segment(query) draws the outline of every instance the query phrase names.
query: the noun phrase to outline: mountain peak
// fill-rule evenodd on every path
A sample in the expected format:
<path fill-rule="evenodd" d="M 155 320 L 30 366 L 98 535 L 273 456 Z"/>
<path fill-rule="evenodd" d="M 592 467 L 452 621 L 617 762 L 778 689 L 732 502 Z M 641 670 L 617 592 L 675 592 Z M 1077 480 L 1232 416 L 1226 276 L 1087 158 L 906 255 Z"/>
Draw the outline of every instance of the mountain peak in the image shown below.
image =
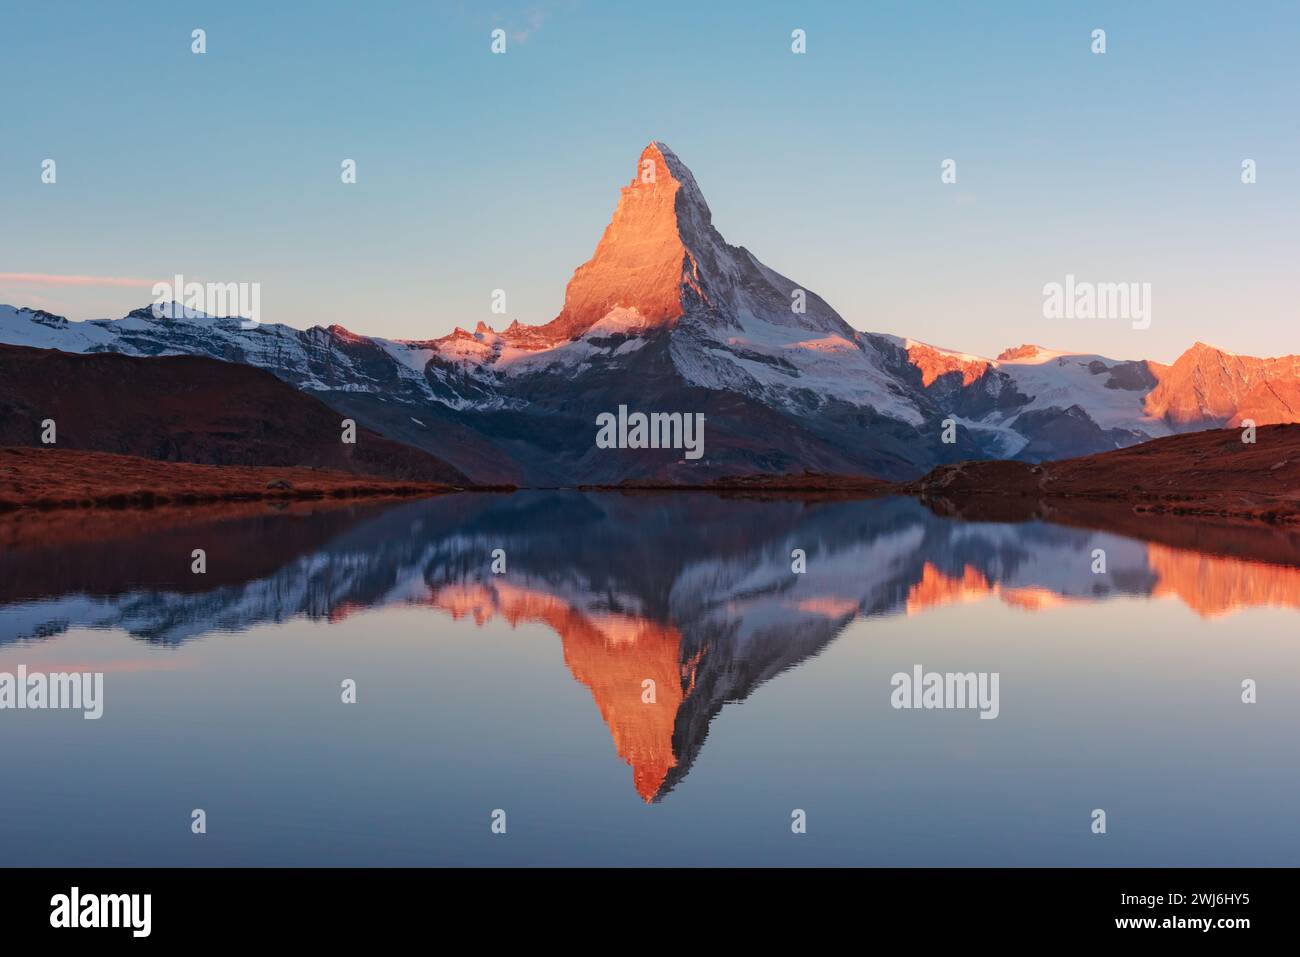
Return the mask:
<path fill-rule="evenodd" d="M 1022 345 L 1006 349 L 997 356 L 997 361 L 1012 361 L 1020 359 L 1032 358 L 1048 351 L 1042 347 L 1034 344 L 1022 344 Z"/>
<path fill-rule="evenodd" d="M 567 287 L 564 306 L 559 316 L 541 329 L 551 336 L 569 338 L 580 335 L 617 307 L 635 309 L 647 326 L 672 325 L 686 310 L 685 296 L 692 291 L 702 299 L 697 258 L 691 247 L 711 230 L 711 213 L 691 172 L 667 145 L 653 140 L 641 152 L 632 181 L 621 190 L 619 202 L 592 258 L 576 270 Z"/>
<path fill-rule="evenodd" d="M 644 179 L 649 169 L 655 169 L 655 178 L 665 175 L 677 185 L 679 197 L 679 206 L 686 206 L 690 212 L 703 218 L 701 225 L 711 224 L 711 212 L 691 171 L 667 145 L 653 139 L 642 152 L 638 162 L 637 172 L 630 185 L 635 186 Z"/>

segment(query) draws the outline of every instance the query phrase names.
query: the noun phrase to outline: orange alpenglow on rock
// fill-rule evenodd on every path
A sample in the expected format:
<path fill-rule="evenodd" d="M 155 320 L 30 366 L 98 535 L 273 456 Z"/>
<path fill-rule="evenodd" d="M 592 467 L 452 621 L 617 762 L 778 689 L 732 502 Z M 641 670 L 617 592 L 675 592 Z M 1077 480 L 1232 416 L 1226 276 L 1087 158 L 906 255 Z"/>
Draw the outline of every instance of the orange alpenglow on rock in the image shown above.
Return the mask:
<path fill-rule="evenodd" d="M 1293 355 L 1265 358 L 1236 355 L 1198 341 L 1169 367 L 1156 367 L 1158 384 L 1145 398 L 1145 412 L 1150 416 L 1163 419 L 1176 429 L 1204 428 L 1206 424 L 1236 428 L 1247 418 L 1259 425 L 1296 422 L 1300 417 L 1300 356 Z"/>
<path fill-rule="evenodd" d="M 1154 597 L 1175 596 L 1202 617 L 1212 618 L 1245 608 L 1261 607 L 1300 608 L 1300 568 L 1243 560 L 1150 543 L 1148 547 L 1148 564 L 1159 578 L 1152 591 Z"/>
<path fill-rule="evenodd" d="M 634 308 L 647 326 L 670 325 L 685 312 L 684 294 L 691 289 L 703 299 L 696 256 L 686 245 L 682 231 L 708 227 L 712 216 L 689 171 L 668 148 L 654 141 L 643 150 L 632 182 L 622 189 L 619 203 L 591 259 L 576 270 L 567 287 L 564 306 L 558 317 L 541 328 L 549 336 L 571 338 L 587 330 L 614 309 L 621 307 Z"/>
<path fill-rule="evenodd" d="M 563 635 L 564 657 L 574 677 L 588 688 L 612 736 L 618 753 L 633 769 L 634 787 L 647 804 L 654 800 L 677 761 L 673 748 L 673 735 L 678 711 L 685 697 L 680 659 L 682 637 L 675 627 L 643 619 L 613 616 L 600 621 L 582 620 Z M 654 680 L 655 702 L 647 703 L 643 698 L 643 681 Z"/>
<path fill-rule="evenodd" d="M 911 615 L 927 609 L 963 602 L 981 600 L 992 593 L 994 587 L 983 574 L 970 565 L 964 566 L 962 577 L 949 576 L 930 562 L 926 562 L 922 570 L 921 579 L 909 589 L 906 605 L 906 614 Z"/>
<path fill-rule="evenodd" d="M 987 360 L 958 354 L 938 349 L 923 343 L 909 341 L 906 345 L 908 360 L 922 372 L 922 385 L 928 387 L 939 377 L 952 373 L 960 373 L 962 386 L 969 386 L 989 370 L 990 364 Z"/>
<path fill-rule="evenodd" d="M 479 584 L 436 588 L 428 601 L 456 617 L 471 616 L 480 626 L 498 614 L 514 626 L 529 620 L 546 624 L 561 636 L 564 659 L 575 679 L 587 687 L 612 736 L 617 753 L 632 769 L 635 789 L 648 804 L 657 797 L 677 759 L 672 743 L 678 711 L 693 686 L 696 661 L 680 663 L 682 636 L 674 626 L 644 618 L 620 614 L 589 615 L 560 598 L 542 591 L 495 582 L 490 588 Z M 647 678 L 655 682 L 655 702 L 643 701 L 643 683 Z"/>

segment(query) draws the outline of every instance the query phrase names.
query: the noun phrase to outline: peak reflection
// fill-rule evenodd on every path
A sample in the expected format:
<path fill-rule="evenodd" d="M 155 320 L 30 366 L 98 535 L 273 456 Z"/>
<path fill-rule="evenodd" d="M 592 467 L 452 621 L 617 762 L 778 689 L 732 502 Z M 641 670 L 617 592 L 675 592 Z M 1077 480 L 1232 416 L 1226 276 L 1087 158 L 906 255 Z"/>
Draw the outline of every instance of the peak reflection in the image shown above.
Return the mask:
<path fill-rule="evenodd" d="M 67 629 L 119 629 L 150 642 L 173 643 L 297 617 L 328 623 L 377 607 L 424 607 L 446 620 L 539 625 L 559 636 L 565 667 L 591 698 L 644 802 L 660 801 L 688 774 L 714 718 L 729 703 L 743 701 L 765 682 L 816 655 L 856 619 L 926 612 L 960 603 L 998 601 L 1030 613 L 1050 614 L 1058 606 L 1124 597 L 1177 600 L 1206 618 L 1256 606 L 1300 607 L 1300 551 L 1284 532 L 1201 529 L 1191 536 L 1189 523 L 1143 527 L 1150 538 L 1038 521 L 974 522 L 937 515 L 909 498 L 823 501 L 735 498 L 704 494 L 531 493 L 462 495 L 392 505 L 187 512 L 68 522 L 60 516 L 9 516 L 0 529 L 0 641 L 54 640 Z M 206 582 L 185 574 L 189 544 L 200 526 L 216 573 Z M 499 547 L 509 556 L 506 574 L 492 574 L 490 555 Z M 807 552 L 807 573 L 791 572 L 793 549 Z M 1095 550 L 1105 551 L 1106 571 L 1094 573 Z"/>

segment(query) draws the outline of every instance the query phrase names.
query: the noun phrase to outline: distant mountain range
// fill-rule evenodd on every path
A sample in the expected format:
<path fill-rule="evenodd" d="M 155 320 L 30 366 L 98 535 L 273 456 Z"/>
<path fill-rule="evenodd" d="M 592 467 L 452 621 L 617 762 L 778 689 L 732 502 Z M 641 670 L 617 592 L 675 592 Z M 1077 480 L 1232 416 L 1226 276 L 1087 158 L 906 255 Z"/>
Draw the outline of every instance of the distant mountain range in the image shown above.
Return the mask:
<path fill-rule="evenodd" d="M 426 341 L 398 341 L 357 335 L 337 325 L 304 329 L 195 315 L 158 319 L 147 306 L 116 320 L 73 322 L 43 311 L 0 306 L 0 341 L 80 353 L 119 352 L 134 356 L 197 355 L 264 368 L 381 435 L 426 450 L 475 481 L 546 485 L 652 480 L 698 483 L 725 476 L 818 472 L 909 479 L 939 464 L 974 458 L 1056 459 L 1122 448 L 1157 437 L 1253 420 L 1259 425 L 1300 421 L 1300 357 L 1241 357 L 1198 342 L 1171 365 L 1021 346 L 988 360 L 904 338 L 856 331 L 827 302 L 721 238 L 693 175 L 666 145 L 648 145 L 591 260 L 576 269 L 559 316 L 542 326 L 477 327 Z M 623 405 L 634 411 L 705 415 L 704 456 L 688 461 L 678 449 L 597 449 L 597 416 Z M 955 444 L 942 443 L 943 421 L 952 418 L 958 425 Z"/>

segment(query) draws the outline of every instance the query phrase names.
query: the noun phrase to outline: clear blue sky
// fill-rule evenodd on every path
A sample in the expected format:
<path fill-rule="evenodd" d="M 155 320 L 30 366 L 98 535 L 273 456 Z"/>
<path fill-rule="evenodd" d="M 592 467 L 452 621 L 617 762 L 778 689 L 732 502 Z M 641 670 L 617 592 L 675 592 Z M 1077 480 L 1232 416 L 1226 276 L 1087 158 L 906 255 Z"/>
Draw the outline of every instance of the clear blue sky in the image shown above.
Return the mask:
<path fill-rule="evenodd" d="M 662 138 L 694 170 L 724 236 L 830 302 L 857 328 L 901 334 L 984 355 L 1021 342 L 1168 361 L 1197 338 L 1248 354 L 1300 353 L 1300 55 L 1300 3 L 984 3 L 555 2 L 4 3 L 0 139 L 0 274 L 260 281 L 264 321 L 334 324 L 389 337 L 429 337 L 488 320 L 492 289 L 508 291 L 509 318 L 535 324 L 555 317 L 572 269 L 589 257 L 644 144 Z M 1082 279 L 1152 283 L 1153 327 L 1137 332 L 1121 321 L 1043 319 L 1041 287 L 1069 273 Z M 149 288 L 0 278 L 0 302 L 43 306 L 76 318 L 116 316 L 151 299 Z M 489 32 L 500 25 L 513 36 L 504 57 L 489 53 Z M 340 161 L 358 161 L 358 185 L 340 184 Z M 958 184 L 940 184 L 939 163 L 957 159 Z M 1258 184 L 1240 184 L 1242 159 L 1258 161 Z M 808 31 L 807 55 L 789 52 L 794 27 Z M 40 162 L 56 159 L 58 184 L 40 184 Z M 207 30 L 208 53 L 192 55 L 190 31 Z M 1106 29 L 1108 53 L 1091 54 L 1089 33 Z"/>

